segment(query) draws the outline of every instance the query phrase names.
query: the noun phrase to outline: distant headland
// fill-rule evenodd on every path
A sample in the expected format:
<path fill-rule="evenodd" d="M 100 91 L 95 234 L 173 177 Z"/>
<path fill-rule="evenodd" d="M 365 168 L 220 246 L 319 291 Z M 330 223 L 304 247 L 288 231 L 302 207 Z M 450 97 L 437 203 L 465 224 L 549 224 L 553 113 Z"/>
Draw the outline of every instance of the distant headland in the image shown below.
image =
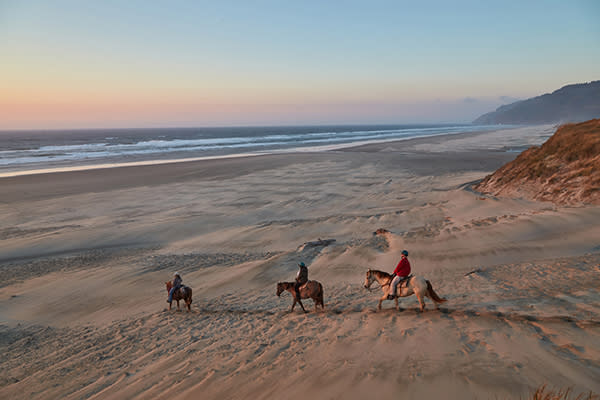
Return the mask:
<path fill-rule="evenodd" d="M 501 106 L 494 111 L 478 117 L 473 123 L 479 125 L 504 124 L 520 124 L 524 125 L 575 122 L 580 122 L 600 117 L 600 80 L 587 83 L 575 84 L 565 86 L 551 93 Z"/>

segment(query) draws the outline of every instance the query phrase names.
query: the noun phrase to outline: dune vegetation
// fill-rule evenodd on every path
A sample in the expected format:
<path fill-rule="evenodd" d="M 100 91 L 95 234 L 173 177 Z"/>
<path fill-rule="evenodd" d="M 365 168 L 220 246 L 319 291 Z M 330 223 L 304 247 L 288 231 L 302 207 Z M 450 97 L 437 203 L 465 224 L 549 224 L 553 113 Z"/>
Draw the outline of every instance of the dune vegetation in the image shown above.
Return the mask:
<path fill-rule="evenodd" d="M 558 128 L 555 134 L 540 147 L 532 147 L 522 153 L 513 161 L 506 164 L 495 172 L 484 179 L 475 189 L 481 192 L 497 196 L 520 197 L 536 200 L 547 201 L 563 205 L 572 205 L 585 203 L 592 204 L 600 204 L 600 118 L 580 123 L 564 125 Z"/>

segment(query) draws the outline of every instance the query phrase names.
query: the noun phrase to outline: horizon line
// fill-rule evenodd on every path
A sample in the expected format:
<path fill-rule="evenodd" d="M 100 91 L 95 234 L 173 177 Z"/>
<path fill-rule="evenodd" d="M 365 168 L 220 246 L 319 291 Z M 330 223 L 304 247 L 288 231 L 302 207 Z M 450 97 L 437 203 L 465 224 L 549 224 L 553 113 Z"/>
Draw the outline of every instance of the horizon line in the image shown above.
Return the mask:
<path fill-rule="evenodd" d="M 475 125 L 471 122 L 448 122 L 432 122 L 428 123 L 424 122 L 372 123 L 318 123 L 296 124 L 249 124 L 245 125 L 241 124 L 227 125 L 179 125 L 151 126 L 145 127 L 141 126 L 117 127 L 86 127 L 42 128 L 0 128 L 0 133 L 13 132 L 33 132 L 46 131 L 50 132 L 63 131 L 105 131 L 112 130 L 116 131 L 123 130 L 148 130 L 171 129 L 193 129 L 216 128 L 269 128 L 306 127 L 346 126 L 390 126 L 405 125 L 428 126 L 446 126 L 450 125 L 461 126 Z M 491 124 L 494 125 L 504 125 L 502 124 Z"/>

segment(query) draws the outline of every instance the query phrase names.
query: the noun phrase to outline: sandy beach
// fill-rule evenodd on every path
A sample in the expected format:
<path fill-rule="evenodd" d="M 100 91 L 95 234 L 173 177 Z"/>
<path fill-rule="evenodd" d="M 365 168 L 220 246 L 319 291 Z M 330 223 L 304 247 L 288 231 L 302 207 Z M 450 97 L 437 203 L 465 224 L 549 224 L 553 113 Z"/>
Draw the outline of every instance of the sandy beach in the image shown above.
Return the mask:
<path fill-rule="evenodd" d="M 416 398 L 470 399 L 524 398 L 540 385 L 600 393 L 600 206 L 560 207 L 550 203 L 485 196 L 470 190 L 470 184 L 485 177 L 529 146 L 542 144 L 556 129 L 551 125 L 370 144 L 328 152 L 307 152 L 56 173 L 0 178 L 0 367 L 0 399 L 270 399 L 274 398 L 361 399 L 376 395 L 379 399 Z M 448 300 L 437 311 L 430 300 L 422 314 L 414 296 L 401 299 L 399 312 L 389 300 L 377 311 L 381 290 L 363 288 L 367 268 L 392 272 L 403 249 L 409 250 L 413 273 L 429 279 L 436 292 Z M 275 295 L 278 281 L 293 281 L 300 261 L 307 263 L 310 278 L 324 285 L 325 310 L 315 312 L 313 302 L 305 299 L 306 315 L 298 307 L 290 314 L 291 294 Z M 165 283 L 177 270 L 194 292 L 192 312 L 167 310 Z M 303 246 L 318 239 L 336 239 L 330 246 Z M 390 233 L 373 235 L 381 227 Z"/>

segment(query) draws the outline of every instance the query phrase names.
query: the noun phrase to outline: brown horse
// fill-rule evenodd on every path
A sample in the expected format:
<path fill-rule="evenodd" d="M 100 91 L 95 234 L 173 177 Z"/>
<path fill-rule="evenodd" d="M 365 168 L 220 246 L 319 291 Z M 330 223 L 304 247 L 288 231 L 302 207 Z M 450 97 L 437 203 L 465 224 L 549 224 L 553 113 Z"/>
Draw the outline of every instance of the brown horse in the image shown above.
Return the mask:
<path fill-rule="evenodd" d="M 173 294 L 173 300 L 177 300 L 177 310 L 180 311 L 180 305 L 179 301 L 184 300 L 186 304 L 188 311 L 191 311 L 192 295 L 192 289 L 186 286 L 182 286 L 177 290 Z M 167 280 L 166 284 L 167 294 L 169 293 L 172 287 L 172 282 Z M 169 310 L 171 310 L 171 302 L 169 302 Z"/>
<path fill-rule="evenodd" d="M 294 287 L 296 282 L 279 282 L 277 285 L 277 296 L 280 296 L 283 291 L 287 291 L 291 293 L 293 297 L 293 303 L 290 312 L 294 311 L 295 304 L 299 303 L 302 309 L 305 313 L 307 312 L 302 304 L 301 299 L 311 298 L 314 302 L 315 306 L 315 311 L 317 311 L 317 306 L 320 305 L 324 310 L 323 291 L 323 286 L 317 281 L 310 280 L 305 284 L 299 287 L 300 299 L 298 299 Z"/>

